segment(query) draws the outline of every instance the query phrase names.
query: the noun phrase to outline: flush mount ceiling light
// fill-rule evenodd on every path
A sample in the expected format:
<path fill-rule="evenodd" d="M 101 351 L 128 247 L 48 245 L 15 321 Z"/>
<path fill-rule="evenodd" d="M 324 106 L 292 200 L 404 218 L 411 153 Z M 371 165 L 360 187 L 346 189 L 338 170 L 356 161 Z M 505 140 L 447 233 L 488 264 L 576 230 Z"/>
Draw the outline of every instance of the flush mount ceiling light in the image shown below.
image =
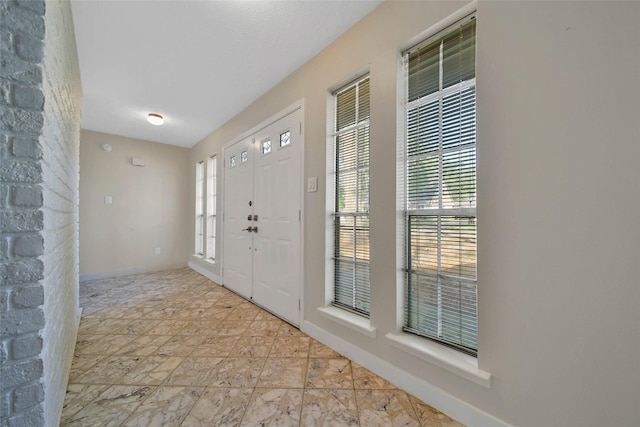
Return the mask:
<path fill-rule="evenodd" d="M 149 113 L 147 117 L 147 120 L 150 124 L 158 126 L 163 124 L 164 122 L 163 116 L 159 114 L 153 113 Z"/>

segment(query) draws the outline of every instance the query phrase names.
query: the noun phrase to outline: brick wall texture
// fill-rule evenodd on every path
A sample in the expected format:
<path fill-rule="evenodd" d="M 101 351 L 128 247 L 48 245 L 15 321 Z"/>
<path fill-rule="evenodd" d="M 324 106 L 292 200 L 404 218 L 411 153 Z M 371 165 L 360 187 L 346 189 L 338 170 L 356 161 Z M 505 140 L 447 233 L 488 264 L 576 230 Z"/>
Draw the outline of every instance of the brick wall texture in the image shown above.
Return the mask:
<path fill-rule="evenodd" d="M 58 426 L 75 346 L 79 317 L 78 287 L 79 267 L 79 235 L 79 168 L 81 91 L 80 76 L 70 3 L 66 1 L 47 1 L 45 19 L 45 48 L 43 86 L 45 98 L 43 131 L 41 137 L 43 156 L 42 170 L 44 183 L 43 194 L 44 228 L 43 232 L 44 244 L 44 302 L 45 326 L 43 335 L 44 347 L 43 351 L 45 395 L 44 406 L 45 422 L 47 426 Z"/>
<path fill-rule="evenodd" d="M 0 251 L 0 426 L 58 426 L 77 330 L 78 302 L 78 192 L 79 123 L 81 90 L 70 6 L 68 2 L 28 0 L 1 0 L 0 5 Z"/>

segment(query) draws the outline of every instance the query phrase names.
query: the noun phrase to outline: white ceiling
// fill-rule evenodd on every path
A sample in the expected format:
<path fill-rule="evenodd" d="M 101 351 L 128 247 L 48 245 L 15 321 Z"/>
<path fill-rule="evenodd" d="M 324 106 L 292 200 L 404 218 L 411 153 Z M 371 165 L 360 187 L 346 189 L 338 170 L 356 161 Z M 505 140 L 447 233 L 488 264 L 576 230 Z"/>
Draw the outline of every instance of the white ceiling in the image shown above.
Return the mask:
<path fill-rule="evenodd" d="M 311 58 L 379 4 L 382 0 L 302 1 L 244 1 L 240 0 L 226 1 L 86 1 L 74 0 L 72 7 L 83 89 L 82 128 L 190 148 L 235 115 Z M 165 118 L 164 126 L 152 126 L 145 120 L 148 112 L 161 113 Z"/>

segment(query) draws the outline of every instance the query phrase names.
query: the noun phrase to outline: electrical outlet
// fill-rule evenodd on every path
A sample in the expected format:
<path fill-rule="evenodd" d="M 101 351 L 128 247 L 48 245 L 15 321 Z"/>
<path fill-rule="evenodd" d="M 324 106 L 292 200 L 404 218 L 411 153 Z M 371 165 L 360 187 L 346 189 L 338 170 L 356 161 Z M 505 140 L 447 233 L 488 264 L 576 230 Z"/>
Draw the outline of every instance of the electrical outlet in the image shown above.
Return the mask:
<path fill-rule="evenodd" d="M 160 255 L 161 253 L 161 249 L 160 247 L 156 247 L 155 250 L 155 255 Z"/>

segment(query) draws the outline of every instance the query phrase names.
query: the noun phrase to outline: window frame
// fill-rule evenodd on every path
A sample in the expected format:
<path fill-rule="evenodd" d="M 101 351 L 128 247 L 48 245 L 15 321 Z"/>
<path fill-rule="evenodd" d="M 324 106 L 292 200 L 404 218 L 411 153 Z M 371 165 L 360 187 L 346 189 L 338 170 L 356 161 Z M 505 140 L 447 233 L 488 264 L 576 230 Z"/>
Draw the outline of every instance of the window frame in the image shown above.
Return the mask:
<path fill-rule="evenodd" d="M 370 283 L 369 276 L 370 258 L 367 254 L 366 260 L 358 258 L 357 243 L 358 228 L 367 235 L 365 247 L 369 248 L 369 226 L 357 225 L 358 222 L 368 224 L 369 216 L 369 199 L 370 191 L 369 187 L 370 171 L 369 155 L 370 147 L 369 119 L 370 109 L 370 77 L 368 71 L 331 92 L 331 98 L 333 105 L 333 118 L 329 134 L 332 147 L 332 154 L 328 159 L 331 163 L 330 172 L 331 178 L 330 182 L 333 186 L 333 194 L 328 207 L 331 217 L 331 236 L 332 286 L 331 305 L 337 308 L 368 319 L 370 315 Z M 352 211 L 340 211 L 340 176 L 345 173 L 355 173 L 356 208 Z M 354 110 L 354 123 L 338 129 L 340 115 L 338 97 L 355 87 Z M 354 131 L 355 159 L 355 166 L 351 168 L 340 168 L 339 138 Z M 353 222 L 352 254 L 350 259 L 340 255 L 340 231 L 350 218 Z M 352 271 L 351 286 L 339 287 L 338 282 L 339 268 L 344 265 L 351 265 Z M 367 108 L 369 112 L 364 120 L 360 120 L 360 85 L 366 81 L 367 86 Z M 358 137 L 364 129 L 366 137 L 366 166 L 362 166 L 359 162 Z M 366 209 L 361 209 L 360 202 L 360 176 L 366 168 Z M 361 293 L 362 287 L 358 285 L 358 273 L 365 274 L 366 280 L 364 295 Z M 345 303 L 343 297 L 351 292 L 352 303 Z M 344 301 L 337 301 L 340 297 Z"/>
<path fill-rule="evenodd" d="M 204 196 L 205 176 L 205 164 L 203 160 L 196 162 L 195 181 L 195 231 L 194 229 L 195 239 L 194 252 L 196 256 L 203 257 L 205 248 L 205 226 L 204 222 L 205 214 L 205 200 Z"/>
<path fill-rule="evenodd" d="M 442 88 L 444 58 L 440 47 L 438 63 L 438 90 L 411 100 L 409 57 L 411 53 L 430 46 L 437 42 L 444 43 L 451 35 L 476 18 L 477 13 L 473 12 L 447 26 L 431 36 L 427 37 L 402 53 L 404 73 L 402 77 L 404 85 L 404 134 L 402 152 L 403 160 L 402 164 L 403 172 L 399 176 L 402 181 L 398 188 L 402 199 L 404 242 L 403 285 L 403 317 L 402 330 L 412 335 L 428 339 L 477 358 L 477 273 L 473 282 L 475 293 L 475 347 L 471 347 L 420 331 L 419 328 L 409 326 L 411 274 L 416 272 L 412 268 L 412 247 L 410 223 L 412 219 L 426 216 L 437 218 L 438 223 L 437 236 L 437 254 L 438 270 L 436 279 L 438 291 L 442 283 L 453 276 L 441 275 L 441 255 L 442 249 L 440 224 L 442 218 L 447 216 L 473 218 L 474 226 L 474 248 L 475 262 L 474 267 L 477 271 L 477 215 L 476 211 L 477 191 L 475 180 L 477 173 L 477 139 L 476 96 L 475 92 L 477 67 L 474 62 L 472 79 Z M 473 208 L 460 206 L 443 208 L 443 195 L 446 184 L 443 174 L 443 163 L 442 130 L 440 126 L 438 133 L 438 204 L 437 208 L 423 206 L 422 209 L 414 207 L 410 209 L 410 186 L 409 165 L 412 158 L 409 153 L 410 115 L 421 107 L 426 106 L 435 99 L 442 103 L 445 98 L 454 94 L 460 94 L 473 87 L 474 112 L 473 143 L 466 146 L 461 145 L 448 152 L 461 152 L 473 145 Z M 442 309 L 440 300 L 438 299 L 438 334 L 441 334 Z M 439 111 L 438 124 L 442 126 L 442 105 L 438 104 Z M 476 59 L 477 42 L 474 29 L 474 60 Z M 417 169 L 428 177 L 428 172 L 422 172 L 427 168 Z"/>
<path fill-rule="evenodd" d="M 216 245 L 217 237 L 216 233 L 217 221 L 217 155 L 210 155 L 207 160 L 207 181 L 206 185 L 207 189 L 206 208 L 206 214 L 207 218 L 206 223 L 206 232 L 205 255 L 207 260 L 214 262 L 216 259 Z"/>

